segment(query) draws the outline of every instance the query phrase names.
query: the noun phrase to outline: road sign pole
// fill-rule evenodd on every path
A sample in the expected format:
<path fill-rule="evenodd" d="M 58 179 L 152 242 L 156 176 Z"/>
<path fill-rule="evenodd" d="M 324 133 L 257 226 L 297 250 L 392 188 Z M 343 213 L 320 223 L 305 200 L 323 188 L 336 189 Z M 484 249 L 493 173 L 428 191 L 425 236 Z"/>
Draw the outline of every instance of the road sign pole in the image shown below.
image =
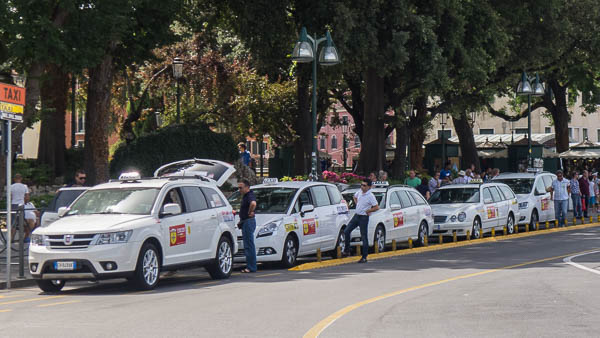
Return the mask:
<path fill-rule="evenodd" d="M 6 246 L 7 244 L 6 253 L 7 251 L 6 262 L 7 271 L 6 274 L 6 288 L 10 290 L 11 284 L 11 259 L 12 245 L 11 200 L 11 180 L 12 154 L 11 139 L 12 129 L 12 125 L 11 120 L 7 120 L 8 128 L 5 136 L 8 145 L 8 149 L 6 161 L 6 183 L 7 187 L 6 206 L 7 213 L 6 222 L 7 231 Z"/>

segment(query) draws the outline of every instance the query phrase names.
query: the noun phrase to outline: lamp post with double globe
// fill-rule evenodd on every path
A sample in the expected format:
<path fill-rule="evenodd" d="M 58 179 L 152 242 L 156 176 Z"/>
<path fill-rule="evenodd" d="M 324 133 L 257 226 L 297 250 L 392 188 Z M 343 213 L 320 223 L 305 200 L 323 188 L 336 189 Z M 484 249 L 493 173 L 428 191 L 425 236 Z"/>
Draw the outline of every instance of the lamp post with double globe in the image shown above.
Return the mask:
<path fill-rule="evenodd" d="M 517 84 L 516 94 L 522 96 L 527 94 L 528 100 L 528 148 L 527 163 L 528 167 L 532 167 L 532 157 L 531 134 L 531 96 L 543 96 L 545 91 L 543 85 L 540 81 L 539 75 L 536 73 L 535 77 L 528 77 L 524 70 L 521 77 L 521 81 Z"/>

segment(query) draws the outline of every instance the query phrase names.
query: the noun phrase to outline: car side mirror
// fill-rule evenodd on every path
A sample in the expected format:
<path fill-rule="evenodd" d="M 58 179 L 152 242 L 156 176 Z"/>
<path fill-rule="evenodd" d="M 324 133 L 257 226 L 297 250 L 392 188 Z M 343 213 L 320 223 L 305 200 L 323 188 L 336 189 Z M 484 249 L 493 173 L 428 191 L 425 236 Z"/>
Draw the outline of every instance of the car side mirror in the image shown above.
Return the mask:
<path fill-rule="evenodd" d="M 179 204 L 175 203 L 168 203 L 163 206 L 163 209 L 161 215 L 176 215 L 181 213 L 181 208 Z"/>
<path fill-rule="evenodd" d="M 399 204 L 391 204 L 390 207 L 391 210 L 398 210 L 402 208 L 403 207 Z"/>
<path fill-rule="evenodd" d="M 486 199 L 484 199 L 484 203 L 487 204 L 489 204 L 493 202 L 493 200 L 488 198 Z"/>
<path fill-rule="evenodd" d="M 310 204 L 306 204 L 301 207 L 301 216 L 304 216 L 305 213 L 312 212 L 314 211 L 314 206 Z"/>
<path fill-rule="evenodd" d="M 63 217 L 69 210 L 69 208 L 67 207 L 60 207 L 57 212 L 57 213 L 59 217 Z"/>

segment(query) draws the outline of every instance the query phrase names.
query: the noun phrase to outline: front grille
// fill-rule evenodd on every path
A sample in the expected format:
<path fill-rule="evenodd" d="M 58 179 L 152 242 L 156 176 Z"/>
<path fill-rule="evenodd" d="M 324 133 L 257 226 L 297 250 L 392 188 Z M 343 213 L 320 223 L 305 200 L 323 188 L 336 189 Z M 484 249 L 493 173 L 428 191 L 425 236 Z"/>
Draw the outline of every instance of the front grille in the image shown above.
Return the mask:
<path fill-rule="evenodd" d="M 439 223 L 445 223 L 447 218 L 447 216 L 436 216 L 432 217 L 434 218 L 434 223 L 438 224 Z"/>
<path fill-rule="evenodd" d="M 52 249 L 81 249 L 86 248 L 94 241 L 96 234 L 81 234 L 79 235 L 73 235 L 71 243 L 67 245 L 64 240 L 64 235 L 48 235 L 46 240 L 48 243 L 48 247 Z"/>

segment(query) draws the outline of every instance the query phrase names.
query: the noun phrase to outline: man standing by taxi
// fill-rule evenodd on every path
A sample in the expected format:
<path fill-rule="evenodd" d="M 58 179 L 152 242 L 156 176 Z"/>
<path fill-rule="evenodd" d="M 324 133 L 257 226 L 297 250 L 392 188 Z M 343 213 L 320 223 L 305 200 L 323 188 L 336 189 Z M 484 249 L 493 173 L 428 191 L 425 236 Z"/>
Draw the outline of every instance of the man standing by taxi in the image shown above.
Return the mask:
<path fill-rule="evenodd" d="M 551 197 L 554 201 L 555 213 L 555 217 L 558 221 L 560 227 L 564 227 L 567 215 L 568 201 L 570 192 L 571 194 L 570 184 L 569 180 L 563 177 L 563 173 L 560 169 L 556 173 L 557 178 L 553 181 L 551 186 L 546 189 L 547 191 L 551 192 Z"/>
<path fill-rule="evenodd" d="M 409 173 L 409 177 L 405 179 L 405 180 L 404 184 L 412 187 L 415 188 L 421 184 L 421 178 L 420 180 L 417 176 L 416 178 L 416 173 L 414 170 L 410 170 Z"/>
<path fill-rule="evenodd" d="M 238 183 L 238 188 L 243 197 L 241 202 L 239 214 L 240 220 L 238 227 L 242 229 L 243 242 L 247 267 L 241 270 L 242 273 L 253 273 L 257 271 L 256 260 L 256 251 L 254 241 L 254 235 L 256 227 L 255 214 L 254 212 L 256 207 L 256 199 L 254 194 L 250 189 L 250 184 L 248 180 L 244 179 Z"/>
<path fill-rule="evenodd" d="M 366 263 L 369 248 L 368 239 L 368 227 L 369 217 L 371 213 L 379 210 L 379 206 L 375 197 L 371 191 L 370 191 L 373 182 L 367 179 L 361 182 L 361 189 L 355 193 L 353 198 L 356 206 L 356 213 L 350 221 L 345 230 L 345 249 L 344 256 L 350 256 L 350 250 L 351 232 L 358 226 L 360 229 L 362 244 L 362 256 L 358 263 Z"/>

